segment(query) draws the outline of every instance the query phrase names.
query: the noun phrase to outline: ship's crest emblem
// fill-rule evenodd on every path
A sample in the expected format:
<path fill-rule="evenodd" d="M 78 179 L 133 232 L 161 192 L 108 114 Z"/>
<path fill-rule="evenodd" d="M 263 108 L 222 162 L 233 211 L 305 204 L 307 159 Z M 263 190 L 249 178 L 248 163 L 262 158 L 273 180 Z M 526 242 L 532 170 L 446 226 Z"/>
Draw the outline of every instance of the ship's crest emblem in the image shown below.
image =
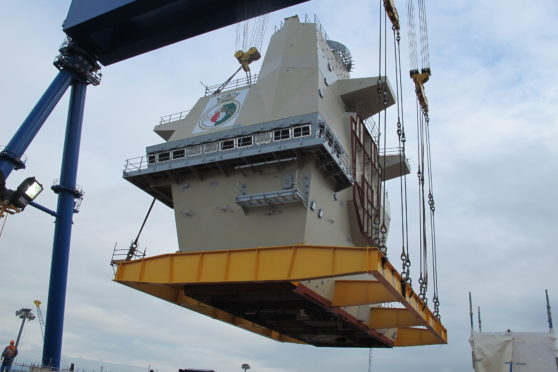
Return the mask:
<path fill-rule="evenodd" d="M 213 97 L 209 100 L 203 113 L 194 129 L 194 133 L 202 132 L 214 129 L 232 126 L 235 122 L 241 107 L 247 94 L 248 90 L 243 91 L 228 93 Z"/>

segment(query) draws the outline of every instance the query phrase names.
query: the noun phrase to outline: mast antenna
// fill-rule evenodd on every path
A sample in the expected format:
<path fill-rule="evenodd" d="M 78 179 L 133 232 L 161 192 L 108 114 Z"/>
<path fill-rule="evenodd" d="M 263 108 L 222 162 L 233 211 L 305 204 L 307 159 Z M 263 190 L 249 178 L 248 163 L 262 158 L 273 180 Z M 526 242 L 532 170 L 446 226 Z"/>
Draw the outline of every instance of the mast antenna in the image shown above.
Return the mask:
<path fill-rule="evenodd" d="M 553 330 L 553 324 L 552 319 L 551 308 L 547 289 L 545 289 L 546 302 L 547 314 L 548 320 L 549 330 L 552 334 Z"/>
<path fill-rule="evenodd" d="M 469 291 L 469 307 L 470 313 L 469 311 L 470 319 L 470 323 L 472 333 L 474 331 L 473 318 L 472 301 L 471 291 L 470 293 Z"/>
<path fill-rule="evenodd" d="M 479 332 L 482 332 L 481 315 L 480 306 L 478 306 L 478 322 Z"/>

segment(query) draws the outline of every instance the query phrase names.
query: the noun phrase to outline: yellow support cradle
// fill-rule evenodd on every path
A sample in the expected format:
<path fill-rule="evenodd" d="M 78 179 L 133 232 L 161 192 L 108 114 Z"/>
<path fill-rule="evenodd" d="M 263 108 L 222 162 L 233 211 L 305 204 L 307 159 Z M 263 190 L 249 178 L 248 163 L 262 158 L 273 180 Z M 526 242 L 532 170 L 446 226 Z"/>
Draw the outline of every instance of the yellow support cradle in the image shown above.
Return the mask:
<path fill-rule="evenodd" d="M 318 346 L 377 347 L 411 346 L 447 343 L 447 330 L 376 247 L 356 247 L 293 245 L 288 246 L 200 252 L 180 252 L 118 263 L 115 281 L 192 310 L 282 342 L 306 343 Z M 303 281 L 336 277 L 332 300 L 328 300 L 315 292 Z M 344 306 L 371 304 L 368 323 L 360 321 L 347 312 Z M 285 314 L 292 314 L 289 319 L 269 321 L 266 317 L 265 302 L 273 300 L 273 296 L 279 296 L 273 306 Z M 252 303 L 264 302 L 260 311 L 246 311 L 246 301 Z M 345 280 L 348 275 L 367 274 L 371 280 Z M 386 303 L 399 303 L 397 308 L 380 307 Z M 327 338 L 320 332 L 329 334 Z"/>

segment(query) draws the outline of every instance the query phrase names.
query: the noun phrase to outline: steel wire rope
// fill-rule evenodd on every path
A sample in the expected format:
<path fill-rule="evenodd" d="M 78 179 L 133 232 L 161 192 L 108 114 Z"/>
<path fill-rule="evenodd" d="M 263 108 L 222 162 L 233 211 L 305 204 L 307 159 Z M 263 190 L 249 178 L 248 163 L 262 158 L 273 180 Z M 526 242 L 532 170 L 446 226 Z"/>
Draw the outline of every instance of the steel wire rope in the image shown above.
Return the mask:
<path fill-rule="evenodd" d="M 429 60 L 424 0 L 418 0 L 419 35 L 421 47 L 419 56 L 417 51 L 417 34 L 415 22 L 415 13 L 413 0 L 407 0 L 408 19 L 409 31 L 409 52 L 411 76 L 415 85 L 416 99 L 416 107 L 418 158 L 418 169 L 417 173 L 419 186 L 419 228 L 420 250 L 420 270 L 419 283 L 420 287 L 419 296 L 426 304 L 429 278 L 428 271 L 428 240 L 426 210 L 425 179 L 425 175 L 429 183 L 429 194 L 428 203 L 431 207 L 430 180 L 430 169 L 429 150 L 425 148 L 426 139 L 427 113 L 424 108 L 420 105 L 417 84 L 422 83 L 412 77 L 414 73 L 426 72 L 425 69 L 429 69 Z M 430 227 L 430 238 L 432 241 L 435 237 L 432 221 L 433 222 L 431 214 L 429 219 Z M 419 67 L 419 57 L 422 61 Z M 436 265 L 433 264 L 433 272 Z M 437 261 L 434 257 L 433 263 Z"/>
<path fill-rule="evenodd" d="M 417 174 L 419 186 L 419 220 L 420 252 L 420 275 L 418 280 L 420 288 L 419 292 L 419 296 L 426 304 L 427 300 L 426 294 L 428 283 L 427 241 L 426 224 L 426 209 L 424 183 L 425 159 L 425 155 L 424 146 L 425 142 L 424 137 L 424 118 L 417 98 L 416 102 L 417 122 L 417 135 L 418 167 Z"/>
<path fill-rule="evenodd" d="M 407 6 L 408 16 L 407 20 L 408 26 L 409 50 L 409 58 L 410 70 L 418 70 L 417 42 L 416 41 L 416 32 L 413 0 L 407 0 Z"/>
<path fill-rule="evenodd" d="M 426 155 L 423 148 L 423 156 L 426 156 L 426 170 L 423 162 L 423 170 L 426 174 L 428 185 L 429 225 L 430 223 L 430 244 L 432 259 L 432 276 L 433 292 L 434 314 L 437 318 L 440 318 L 439 309 L 439 300 L 437 270 L 437 249 L 436 236 L 435 213 L 435 206 L 433 180 L 432 162 L 429 127 L 430 129 L 430 121 L 428 113 L 423 109 L 421 112 L 420 118 L 423 132 L 421 141 L 425 142 L 426 148 Z M 418 5 L 421 49 L 422 71 L 426 69 L 430 72 L 429 48 L 427 24 L 425 0 L 418 0 Z M 426 275 L 424 295 L 426 294 L 428 279 Z M 426 260 L 427 247 L 425 245 L 424 250 Z M 422 192 L 423 203 L 424 205 L 424 189 Z M 426 243 L 426 233 L 422 240 Z M 424 217 L 423 221 L 425 226 L 427 221 Z M 429 263 L 425 262 L 426 270 Z M 423 186 L 424 188 L 424 172 L 423 174 Z M 425 233 L 426 226 L 422 227 Z"/>
<path fill-rule="evenodd" d="M 425 57 L 426 53 L 425 49 L 424 30 L 424 24 L 422 20 L 423 18 L 421 3 L 421 0 L 417 0 L 418 2 L 417 9 L 418 7 L 418 12 L 419 32 L 420 54 L 421 66 L 419 66 L 423 68 L 426 67 L 426 62 Z"/>
<path fill-rule="evenodd" d="M 4 220 L 0 229 L 0 237 L 1 237 L 3 233 L 4 227 L 6 223 L 8 215 L 8 213 L 4 213 L 4 209 L 2 208 L 1 212 L 0 210 L 0 215 L 2 214 L 4 214 L 4 218 Z"/>
<path fill-rule="evenodd" d="M 399 164 L 400 175 L 400 202 L 401 224 L 401 241 L 402 251 L 401 255 L 402 267 L 402 276 L 406 282 L 412 285 L 412 280 L 410 274 L 410 269 L 411 263 L 409 253 L 408 236 L 407 191 L 406 176 L 403 165 L 406 160 L 406 143 L 404 123 L 404 114 L 402 78 L 400 39 L 400 31 L 394 27 L 392 27 L 394 34 L 394 51 L 396 78 L 396 93 L 397 115 L 397 133 L 400 151 L 402 159 Z"/>
<path fill-rule="evenodd" d="M 404 113 L 404 102 L 403 93 L 402 72 L 401 55 L 400 40 L 400 34 L 398 29 L 396 38 L 397 44 L 397 57 L 396 66 L 398 67 L 399 75 L 399 84 L 398 89 L 401 94 L 400 100 L 401 104 L 401 129 L 400 127 L 401 134 L 398 133 L 398 138 L 400 138 L 402 151 L 403 161 L 406 159 L 406 141 Z M 407 175 L 405 174 L 401 176 L 403 183 L 403 193 L 402 200 L 404 200 L 404 221 L 405 240 L 403 243 L 406 248 L 406 260 L 404 265 L 406 268 L 406 274 L 408 278 L 407 282 L 412 286 L 412 281 L 410 273 L 410 267 L 411 265 L 409 249 L 409 236 L 408 213 L 408 198 L 407 179 Z"/>
<path fill-rule="evenodd" d="M 440 318 L 439 309 L 439 296 L 438 289 L 437 266 L 437 249 L 436 236 L 435 213 L 434 188 L 433 183 L 433 178 L 432 161 L 430 141 L 429 126 L 430 121 L 428 116 L 425 117 L 426 125 L 425 131 L 426 135 L 427 163 L 428 169 L 429 197 L 430 216 L 431 238 L 432 269 L 434 315 L 439 319 Z"/>
<path fill-rule="evenodd" d="M 382 179 L 382 186 L 381 190 L 382 194 L 382 214 L 380 230 L 381 237 L 380 242 L 381 243 L 380 248 L 383 253 L 387 255 L 386 236 L 387 231 L 386 220 L 386 182 L 384 173 L 386 168 L 387 154 L 387 103 L 388 105 L 387 96 L 387 81 L 382 81 L 383 111 L 384 111 L 383 124 L 383 130 L 384 134 L 383 139 L 383 150 Z M 383 40 L 384 44 L 384 75 L 387 79 L 387 12 L 384 11 L 384 36 Z M 382 1 L 380 1 L 380 6 L 382 5 Z"/>
<path fill-rule="evenodd" d="M 378 166 L 376 190 L 375 196 L 376 202 L 374 207 L 373 228 L 373 243 L 379 247 L 379 233 L 380 217 L 381 189 L 382 185 L 381 178 L 381 171 Z M 379 3 L 379 33 L 378 46 L 379 50 L 378 57 L 378 78 L 377 82 L 378 88 L 378 107 L 381 107 L 382 103 L 381 97 L 382 95 L 382 83 L 381 79 L 382 65 L 382 1 L 380 0 Z M 376 142 L 378 147 L 380 146 L 382 133 L 381 125 L 382 121 L 382 110 L 378 110 L 378 133 Z M 378 150 L 378 154 L 373 154 L 374 157 L 379 157 L 379 148 Z M 380 159 L 373 159 L 374 163 Z"/>
<path fill-rule="evenodd" d="M 425 0 L 418 0 L 419 6 L 419 17 L 422 37 L 421 35 L 421 48 L 423 56 L 423 67 L 430 68 L 429 53 L 428 31 L 427 24 L 426 11 Z"/>

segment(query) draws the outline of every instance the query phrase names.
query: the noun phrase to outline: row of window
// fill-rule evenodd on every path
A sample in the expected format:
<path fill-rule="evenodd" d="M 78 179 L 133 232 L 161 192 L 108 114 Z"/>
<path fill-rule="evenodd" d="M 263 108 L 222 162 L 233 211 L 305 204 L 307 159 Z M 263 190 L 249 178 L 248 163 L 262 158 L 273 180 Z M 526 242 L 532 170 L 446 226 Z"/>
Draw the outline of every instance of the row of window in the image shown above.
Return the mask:
<path fill-rule="evenodd" d="M 301 125 L 289 128 L 279 129 L 267 132 L 258 133 L 251 135 L 191 146 L 170 151 L 166 151 L 148 155 L 148 163 L 150 164 L 188 157 L 214 153 L 218 151 L 224 151 L 241 148 L 249 147 L 253 145 L 257 145 L 286 140 L 293 138 L 307 137 L 311 135 L 311 125 Z"/>

